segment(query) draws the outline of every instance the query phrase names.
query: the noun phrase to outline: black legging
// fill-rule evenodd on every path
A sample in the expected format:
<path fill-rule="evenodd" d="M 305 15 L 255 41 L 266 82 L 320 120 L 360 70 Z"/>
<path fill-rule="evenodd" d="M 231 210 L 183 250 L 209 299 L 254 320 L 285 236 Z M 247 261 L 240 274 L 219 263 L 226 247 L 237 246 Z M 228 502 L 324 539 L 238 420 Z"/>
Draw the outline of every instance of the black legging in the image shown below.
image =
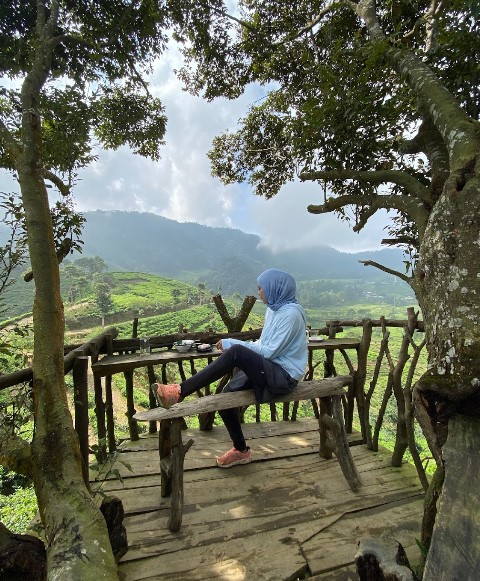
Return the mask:
<path fill-rule="evenodd" d="M 185 397 L 230 373 L 236 368 L 242 370 L 225 387 L 223 391 L 235 391 L 253 388 L 257 402 L 264 402 L 277 393 L 284 393 L 294 388 L 297 383 L 281 366 L 267 359 L 243 345 L 236 344 L 226 350 L 216 359 L 202 370 L 181 383 L 181 396 Z M 219 411 L 219 413 L 237 450 L 244 451 L 247 447 L 241 426 L 239 410 L 237 407 Z"/>

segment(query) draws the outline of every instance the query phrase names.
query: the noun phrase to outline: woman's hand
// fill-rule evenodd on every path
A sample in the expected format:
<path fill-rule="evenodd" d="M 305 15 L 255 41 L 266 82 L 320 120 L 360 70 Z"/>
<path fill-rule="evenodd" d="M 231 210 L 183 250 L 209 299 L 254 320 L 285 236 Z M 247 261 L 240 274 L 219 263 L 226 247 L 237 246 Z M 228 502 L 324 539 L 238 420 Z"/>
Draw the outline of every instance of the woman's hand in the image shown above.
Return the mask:
<path fill-rule="evenodd" d="M 223 349 L 222 340 L 220 339 L 216 344 L 216 349 L 223 351 Z"/>

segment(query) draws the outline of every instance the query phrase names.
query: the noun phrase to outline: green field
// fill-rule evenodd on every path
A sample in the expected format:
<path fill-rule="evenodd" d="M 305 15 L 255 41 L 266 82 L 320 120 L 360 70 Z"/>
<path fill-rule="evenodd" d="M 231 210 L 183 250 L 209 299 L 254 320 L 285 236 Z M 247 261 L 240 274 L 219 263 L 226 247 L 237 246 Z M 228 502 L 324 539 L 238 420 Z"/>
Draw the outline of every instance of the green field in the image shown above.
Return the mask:
<path fill-rule="evenodd" d="M 117 273 L 104 273 L 96 279 L 108 284 L 110 295 L 110 308 L 105 317 L 105 325 L 117 327 L 119 339 L 132 337 L 132 324 L 134 317 L 138 317 L 138 336 L 159 336 L 178 332 L 180 328 L 193 332 L 209 331 L 226 332 L 225 327 L 211 299 L 211 291 L 201 284 L 195 286 L 153 275 L 121 272 Z M 342 284 L 351 285 L 352 281 L 318 281 L 309 286 L 310 295 L 304 295 L 308 324 L 313 328 L 323 327 L 328 320 L 347 320 L 378 319 L 382 316 L 392 319 L 406 319 L 406 306 L 416 306 L 406 297 L 397 297 L 391 302 L 383 302 L 380 294 L 368 304 L 370 295 L 356 296 L 357 302 L 349 302 L 341 289 Z M 91 284 L 84 285 L 87 274 L 82 278 L 76 271 L 68 272 L 62 283 L 65 307 L 66 329 L 66 344 L 80 343 L 102 331 L 101 316 L 95 296 L 95 276 L 90 276 Z M 36 503 L 32 488 L 10 473 L 0 469 L 0 520 L 14 532 L 24 532 L 36 509 Z M 11 326 L 15 309 L 8 312 L 8 306 L 6 315 L 11 325 L 4 323 L 2 331 L 4 346 L 0 360 L 0 372 L 8 373 L 25 367 L 32 350 L 32 336 Z M 395 436 L 397 411 L 393 396 L 388 404 L 379 444 L 392 449 Z M 137 409 L 148 408 L 148 380 L 145 370 L 136 370 L 134 377 L 134 396 Z M 388 375 L 388 367 L 385 360 L 382 365 L 376 390 L 372 402 L 372 424 L 381 403 Z M 382 337 L 379 329 L 374 329 L 368 363 L 367 390 L 372 376 Z M 244 328 L 261 328 L 266 307 L 257 301 Z M 116 410 L 115 436 L 119 439 L 128 437 L 128 428 L 124 410 Z M 308 306 L 316 302 L 311 293 L 315 284 L 324 289 L 330 286 L 327 302 L 336 303 L 317 307 Z M 404 331 L 391 328 L 390 347 L 392 358 L 396 359 Z M 234 295 L 223 299 L 229 312 L 233 317 L 242 305 L 243 297 Z M 123 377 L 115 375 L 113 382 L 117 402 L 125 400 L 125 386 Z M 428 458 L 429 452 L 421 433 L 417 429 L 417 446 L 423 456 Z M 322 374 L 324 353 L 318 350 L 314 355 L 318 376 Z M 17 308 L 21 314 L 31 311 L 24 293 L 19 292 L 21 305 Z M 335 362 L 338 374 L 349 372 L 341 356 L 337 353 Z M 168 381 L 180 381 L 178 367 L 171 365 L 168 369 Z M 362 331 L 361 327 L 344 328 L 343 336 L 359 336 Z M 313 414 L 311 405 L 305 402 L 299 408 L 300 417 Z M 93 393 L 89 403 L 91 424 L 95 427 L 94 400 Z M 67 375 L 66 380 L 69 399 L 73 399 L 72 378 Z M 270 421 L 269 406 L 262 406 L 262 421 Z M 255 421 L 254 408 L 245 413 L 245 421 Z M 427 368 L 424 353 L 417 370 L 417 374 Z M 303 303 L 301 284 L 297 298 Z M 5 391 L 0 399 L 5 405 L 6 395 Z M 195 419 L 190 419 L 192 427 L 198 425 Z M 282 411 L 278 406 L 278 417 Z M 359 428 L 357 420 L 354 427 Z"/>

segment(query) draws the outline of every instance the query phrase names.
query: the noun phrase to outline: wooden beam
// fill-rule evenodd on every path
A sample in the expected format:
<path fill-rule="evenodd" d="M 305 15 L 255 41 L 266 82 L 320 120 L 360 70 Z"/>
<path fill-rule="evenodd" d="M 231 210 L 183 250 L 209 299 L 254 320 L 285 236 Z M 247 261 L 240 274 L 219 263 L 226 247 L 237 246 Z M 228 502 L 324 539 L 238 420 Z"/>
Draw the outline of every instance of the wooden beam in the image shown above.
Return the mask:
<path fill-rule="evenodd" d="M 194 400 L 187 400 L 176 404 L 169 409 L 159 408 L 135 413 L 133 418 L 138 421 L 147 421 L 168 419 L 191 416 L 208 412 L 257 404 L 253 390 L 242 390 L 244 391 L 221 393 L 204 397 Z M 344 386 L 350 384 L 352 380 L 352 376 L 338 376 L 319 380 L 300 382 L 296 388 L 291 392 L 275 398 L 270 402 L 274 403 L 305 400 L 324 397 L 345 395 Z"/>

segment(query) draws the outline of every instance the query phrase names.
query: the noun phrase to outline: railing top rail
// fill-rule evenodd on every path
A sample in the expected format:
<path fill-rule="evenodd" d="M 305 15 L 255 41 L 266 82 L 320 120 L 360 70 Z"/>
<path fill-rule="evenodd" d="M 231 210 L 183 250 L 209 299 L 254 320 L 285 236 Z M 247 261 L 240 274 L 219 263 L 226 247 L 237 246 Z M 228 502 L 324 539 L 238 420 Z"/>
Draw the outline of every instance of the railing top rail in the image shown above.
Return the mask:
<path fill-rule="evenodd" d="M 64 370 L 65 374 L 71 371 L 76 357 L 80 355 L 88 356 L 94 354 L 107 353 L 107 343 L 106 339 L 108 335 L 112 336 L 112 353 L 139 350 L 139 338 L 117 339 L 118 331 L 115 327 L 109 327 L 97 336 L 82 344 L 65 345 Z M 261 329 L 249 329 L 251 330 L 231 333 L 202 332 L 192 333 L 179 333 L 150 337 L 150 345 L 154 348 L 171 347 L 177 340 L 186 339 L 200 340 L 214 344 L 220 339 L 228 337 L 234 337 L 245 340 L 254 340 L 260 336 Z M 315 333 L 327 335 L 331 332 L 339 333 L 344 331 L 344 327 L 362 327 L 366 324 L 372 327 L 406 327 L 407 319 L 383 319 L 341 320 L 328 320 L 325 327 L 315 328 Z M 8 374 L 0 375 L 0 390 L 31 381 L 33 377 L 33 368 L 27 368 Z M 424 332 L 424 322 L 419 319 L 416 323 L 416 330 Z"/>
<path fill-rule="evenodd" d="M 64 373 L 67 374 L 73 367 L 76 358 L 81 355 L 86 356 L 90 355 L 94 351 L 99 352 L 105 343 L 107 334 L 116 336 L 118 332 L 116 328 L 110 327 L 100 334 L 81 345 L 76 346 L 70 350 L 66 349 L 67 352 L 64 357 Z M 29 367 L 9 374 L 0 375 L 0 390 L 2 390 L 19 384 L 28 382 L 33 379 L 33 368 Z"/>

